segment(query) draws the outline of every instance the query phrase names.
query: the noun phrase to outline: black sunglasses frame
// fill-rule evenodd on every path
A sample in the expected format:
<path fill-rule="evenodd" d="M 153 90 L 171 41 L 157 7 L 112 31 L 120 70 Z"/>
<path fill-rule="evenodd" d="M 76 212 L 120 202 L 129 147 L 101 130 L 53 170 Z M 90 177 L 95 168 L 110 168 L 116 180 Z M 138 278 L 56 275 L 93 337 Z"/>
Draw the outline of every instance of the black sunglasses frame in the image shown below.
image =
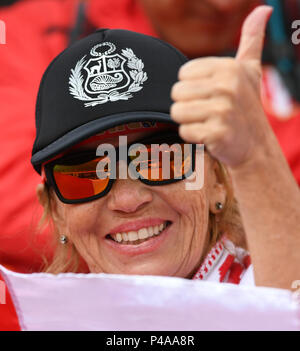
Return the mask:
<path fill-rule="evenodd" d="M 109 179 L 108 183 L 105 189 L 98 194 L 89 197 L 78 199 L 68 199 L 63 197 L 54 179 L 53 170 L 54 166 L 60 164 L 74 164 L 74 161 L 87 162 L 87 159 L 92 160 L 100 156 L 95 156 L 95 150 L 88 150 L 73 154 L 68 154 L 58 159 L 56 159 L 44 165 L 44 169 L 46 178 L 46 182 L 48 186 L 53 188 L 60 201 L 67 204 L 78 204 L 92 201 L 105 196 L 111 189 L 116 179 Z M 138 179 L 144 184 L 152 186 L 158 186 L 171 184 L 188 178 L 195 170 L 195 164 L 196 144 L 191 144 L 192 150 L 192 165 L 191 169 L 187 174 L 183 174 L 180 178 L 175 178 L 159 181 L 153 181 L 146 179 L 141 176 Z M 132 145 L 137 143 L 150 144 L 156 143 L 160 141 L 160 145 L 172 141 L 175 143 L 185 143 L 178 135 L 178 133 L 169 133 L 162 134 L 158 136 L 157 135 L 139 140 L 127 145 L 127 150 Z M 127 152 L 127 164 L 129 165 L 132 160 Z M 117 162 L 119 161 L 119 155 L 118 148 L 116 148 Z"/>

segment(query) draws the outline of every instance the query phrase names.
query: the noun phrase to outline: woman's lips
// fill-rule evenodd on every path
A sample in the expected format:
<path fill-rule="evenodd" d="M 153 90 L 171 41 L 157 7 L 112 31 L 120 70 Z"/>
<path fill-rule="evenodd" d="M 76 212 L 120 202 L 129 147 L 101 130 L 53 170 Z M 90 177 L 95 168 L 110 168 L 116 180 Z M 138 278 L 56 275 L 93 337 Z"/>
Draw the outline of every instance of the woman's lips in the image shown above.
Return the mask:
<path fill-rule="evenodd" d="M 165 219 L 157 218 L 146 218 L 142 219 L 124 223 L 111 229 L 108 234 L 115 234 L 121 232 L 137 231 L 142 228 L 147 227 L 159 225 L 160 225 L 168 220 Z"/>
<path fill-rule="evenodd" d="M 168 236 L 172 225 L 170 223 L 159 235 L 155 235 L 149 238 L 145 241 L 139 244 L 125 244 L 119 243 L 105 236 L 104 240 L 105 244 L 109 246 L 110 248 L 123 255 L 132 256 L 148 253 L 152 252 L 156 250 L 161 246 Z"/>

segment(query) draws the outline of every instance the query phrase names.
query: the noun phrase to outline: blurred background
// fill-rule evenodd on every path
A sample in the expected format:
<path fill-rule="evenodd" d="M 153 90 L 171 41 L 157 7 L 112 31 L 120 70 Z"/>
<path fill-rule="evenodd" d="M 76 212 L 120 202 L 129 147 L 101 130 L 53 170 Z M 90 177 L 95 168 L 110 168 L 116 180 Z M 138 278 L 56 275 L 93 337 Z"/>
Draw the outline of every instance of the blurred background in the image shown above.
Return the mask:
<path fill-rule="evenodd" d="M 39 271 L 43 262 L 42 256 L 51 257 L 52 249 L 48 228 L 42 230 L 37 227 L 42 211 L 35 194 L 35 187 L 41 180 L 30 164 L 31 150 L 35 134 L 35 102 L 40 81 L 44 71 L 53 58 L 69 45 L 99 28 L 118 28 L 131 30 L 162 38 L 178 48 L 190 58 L 209 56 L 234 56 L 238 45 L 242 22 L 252 9 L 261 4 L 269 4 L 275 8 L 268 27 L 263 58 L 264 69 L 263 78 L 262 101 L 270 123 L 278 139 L 295 177 L 300 185 L 300 46 L 292 43 L 292 35 L 295 30 L 291 24 L 300 19 L 300 0 L 271 0 L 267 1 L 255 0 L 108 0 L 0 0 L 0 20 L 4 21 L 6 26 L 6 44 L 0 45 L 0 138 L 1 144 L 0 171 L 0 264 L 14 271 L 25 272 Z"/>

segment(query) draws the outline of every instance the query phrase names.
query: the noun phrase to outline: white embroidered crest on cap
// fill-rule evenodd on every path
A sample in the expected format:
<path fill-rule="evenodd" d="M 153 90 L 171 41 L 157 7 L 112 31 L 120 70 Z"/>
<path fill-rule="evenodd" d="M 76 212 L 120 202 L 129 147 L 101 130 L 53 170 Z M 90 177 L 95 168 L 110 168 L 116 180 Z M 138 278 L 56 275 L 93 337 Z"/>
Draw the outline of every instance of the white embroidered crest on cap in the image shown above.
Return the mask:
<path fill-rule="evenodd" d="M 91 49 L 90 54 L 93 58 L 87 59 L 85 55 L 82 59 L 78 61 L 74 69 L 71 69 L 71 74 L 69 80 L 69 91 L 75 98 L 87 102 L 83 105 L 87 107 L 105 103 L 110 101 L 127 100 L 134 96 L 131 94 L 143 90 L 143 84 L 148 78 L 147 73 L 143 71 L 144 65 L 141 59 L 137 58 L 132 49 L 128 48 L 122 50 L 121 54 L 115 53 L 116 47 L 112 42 L 105 42 L 96 45 Z"/>

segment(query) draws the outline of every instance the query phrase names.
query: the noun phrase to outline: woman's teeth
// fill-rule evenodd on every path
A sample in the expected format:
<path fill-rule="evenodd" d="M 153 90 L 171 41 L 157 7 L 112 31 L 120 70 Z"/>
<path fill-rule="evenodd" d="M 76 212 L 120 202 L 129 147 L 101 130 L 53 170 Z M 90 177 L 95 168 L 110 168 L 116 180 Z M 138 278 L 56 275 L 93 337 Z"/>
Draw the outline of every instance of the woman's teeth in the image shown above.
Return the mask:
<path fill-rule="evenodd" d="M 166 227 L 168 223 L 166 222 L 156 226 L 153 226 L 142 228 L 137 231 L 132 231 L 113 234 L 110 234 L 110 237 L 114 240 L 119 243 L 125 243 L 129 244 L 134 243 L 140 243 L 155 235 L 159 235 Z"/>

